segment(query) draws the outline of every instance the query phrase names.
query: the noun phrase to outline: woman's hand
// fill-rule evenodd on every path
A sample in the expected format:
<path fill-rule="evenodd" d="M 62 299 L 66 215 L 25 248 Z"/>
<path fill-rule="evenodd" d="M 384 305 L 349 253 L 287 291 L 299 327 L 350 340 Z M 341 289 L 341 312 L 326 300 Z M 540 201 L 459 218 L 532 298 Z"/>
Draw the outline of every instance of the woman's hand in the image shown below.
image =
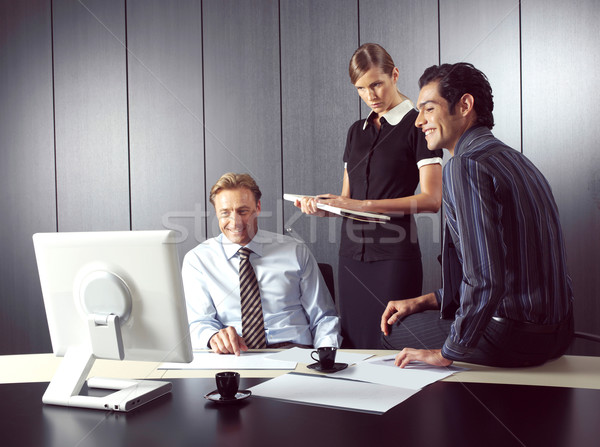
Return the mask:
<path fill-rule="evenodd" d="M 330 214 L 323 210 L 317 208 L 317 199 L 314 197 L 302 197 L 302 199 L 294 201 L 294 205 L 299 208 L 300 208 L 302 212 L 309 215 L 313 215 L 319 217 L 324 217 Z"/>
<path fill-rule="evenodd" d="M 348 197 L 341 196 L 330 194 L 322 194 L 317 196 L 316 197 L 316 202 L 329 205 L 340 208 L 356 211 L 364 211 L 363 206 L 365 201 L 352 199 Z"/>

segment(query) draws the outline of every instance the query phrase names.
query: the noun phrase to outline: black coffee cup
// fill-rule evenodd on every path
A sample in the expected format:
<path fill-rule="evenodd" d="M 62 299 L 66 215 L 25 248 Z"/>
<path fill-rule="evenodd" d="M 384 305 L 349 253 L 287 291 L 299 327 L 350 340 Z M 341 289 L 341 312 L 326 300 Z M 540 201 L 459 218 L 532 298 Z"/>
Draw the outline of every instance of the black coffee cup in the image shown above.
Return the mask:
<path fill-rule="evenodd" d="M 321 347 L 316 350 L 311 352 L 311 358 L 316 361 L 320 364 L 321 369 L 325 369 L 325 370 L 333 368 L 335 361 L 337 347 Z M 318 359 L 314 357 L 314 353 L 318 355 Z"/>
<path fill-rule="evenodd" d="M 238 391 L 240 378 L 240 374 L 237 372 L 227 371 L 229 372 L 220 372 L 215 375 L 216 383 L 218 391 L 222 398 L 227 399 L 231 399 L 235 397 Z"/>

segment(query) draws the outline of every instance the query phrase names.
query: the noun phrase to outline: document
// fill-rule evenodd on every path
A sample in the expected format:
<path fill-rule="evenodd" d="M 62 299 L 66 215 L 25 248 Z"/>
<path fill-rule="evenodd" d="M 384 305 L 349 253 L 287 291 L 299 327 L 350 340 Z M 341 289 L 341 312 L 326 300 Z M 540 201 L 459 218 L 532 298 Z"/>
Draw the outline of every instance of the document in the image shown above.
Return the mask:
<path fill-rule="evenodd" d="M 418 361 L 419 362 L 412 362 L 404 369 L 415 369 L 422 370 L 437 371 L 441 372 L 450 371 L 452 375 L 457 372 L 466 371 L 470 370 L 468 368 L 460 367 L 453 365 L 445 367 L 440 366 L 436 366 L 430 365 L 426 363 Z M 385 366 L 389 366 L 397 368 L 394 363 L 395 358 L 397 353 L 388 355 L 371 358 L 365 361 L 372 364 Z"/>
<path fill-rule="evenodd" d="M 415 394 L 418 390 L 387 386 L 379 384 L 336 379 L 325 376 L 308 375 L 295 373 L 288 373 L 250 388 L 254 396 L 258 396 L 288 401 L 335 408 L 340 409 L 382 414 Z"/>
<path fill-rule="evenodd" d="M 345 217 L 356 220 L 368 222 L 383 223 L 387 222 L 391 219 L 389 216 L 379 213 L 375 213 L 356 211 L 333 206 L 322 203 L 318 203 L 317 208 Z M 283 199 L 294 202 L 301 199 L 303 197 L 316 197 L 314 196 L 301 195 L 293 194 L 283 194 Z"/>
<path fill-rule="evenodd" d="M 278 360 L 309 364 L 316 362 L 311 356 L 311 354 L 315 349 L 307 349 L 295 347 L 293 348 L 287 349 L 267 356 L 266 358 L 274 360 Z M 373 356 L 371 354 L 351 353 L 338 351 L 336 353 L 335 363 L 346 363 L 350 365 Z M 317 358 L 319 357 L 315 354 Z"/>
<path fill-rule="evenodd" d="M 266 358 L 273 352 L 242 352 L 240 356 L 236 356 L 232 354 L 217 354 L 210 351 L 195 351 L 193 360 L 189 363 L 162 363 L 158 369 L 189 370 L 214 369 L 223 369 L 242 370 L 246 369 L 259 370 L 294 370 L 298 363 L 291 361 L 284 361 Z"/>
<path fill-rule="evenodd" d="M 430 384 L 449 376 L 455 373 L 447 368 L 430 368 L 426 367 L 422 368 L 410 365 L 405 368 L 401 368 L 395 367 L 392 361 L 387 361 L 385 365 L 380 362 L 374 362 L 364 361 L 334 374 L 336 379 L 345 379 L 363 381 L 408 389 L 419 390 Z"/>

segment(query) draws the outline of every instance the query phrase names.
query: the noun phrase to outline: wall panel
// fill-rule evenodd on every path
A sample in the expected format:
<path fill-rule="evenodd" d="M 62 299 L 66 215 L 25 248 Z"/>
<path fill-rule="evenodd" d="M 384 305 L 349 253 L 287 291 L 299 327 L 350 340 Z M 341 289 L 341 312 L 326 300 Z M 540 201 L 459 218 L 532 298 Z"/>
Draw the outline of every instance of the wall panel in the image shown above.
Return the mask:
<path fill-rule="evenodd" d="M 283 138 L 283 178 L 284 192 L 303 194 L 341 193 L 343 174 L 343 155 L 348 127 L 359 117 L 358 96 L 348 77 L 348 62 L 357 45 L 358 35 L 357 4 L 354 0 L 320 2 L 311 0 L 299 1 L 289 0 L 281 2 L 282 126 Z M 317 218 L 304 215 L 288 201 L 284 206 L 284 227 L 293 229 L 292 233 L 305 241 L 319 262 L 328 262 L 337 272 L 337 256 L 339 247 L 340 219 Z"/>
<path fill-rule="evenodd" d="M 125 37 L 125 19 L 124 2 L 120 0 L 84 0 L 76 2 L 68 0 L 54 0 L 53 4 L 56 153 L 58 204 L 58 230 L 63 231 L 104 230 L 130 230 L 129 201 L 129 185 Z"/>
<path fill-rule="evenodd" d="M 576 329 L 600 334 L 600 237 L 600 156 L 594 130 L 597 126 L 597 117 L 600 113 L 597 84 L 597 71 L 600 64 L 600 35 L 597 28 L 597 19 L 600 15 L 600 4 L 594 0 L 578 0 L 570 2 L 556 2 L 551 9 L 541 0 L 522 2 L 523 100 L 523 151 L 545 174 L 551 185 L 558 205 L 565 234 L 570 273 L 574 282 Z M 588 346 L 585 352 L 600 354 L 598 346 Z"/>
<path fill-rule="evenodd" d="M 387 48 L 400 68 L 399 90 L 416 100 L 418 94 L 417 79 L 428 65 L 459 60 L 471 61 L 488 75 L 495 93 L 496 136 L 516 148 L 521 148 L 520 105 L 523 113 L 522 150 L 549 177 L 561 214 L 576 297 L 576 329 L 600 334 L 600 277 L 597 266 L 600 255 L 600 157 L 592 130 L 598 110 L 596 81 L 600 44 L 596 22 L 600 9 L 597 0 L 502 2 L 466 0 L 399 2 L 392 0 L 279 1 L 271 0 L 181 0 L 175 3 L 156 0 L 24 0 L 0 2 L 0 208 L 4 261 L 0 269 L 0 355 L 51 351 L 30 235 L 42 231 L 174 228 L 185 234 L 180 253 L 219 231 L 212 217 L 206 226 L 207 190 L 224 171 L 250 172 L 264 191 L 261 227 L 278 232 L 289 226 L 308 242 L 318 259 L 336 265 L 340 220 L 308 218 L 280 200 L 283 191 L 301 193 L 340 192 L 345 131 L 353 120 L 366 114 L 347 79 L 347 60 L 359 43 L 374 41 Z M 419 215 L 418 221 L 425 269 L 424 291 L 439 286 L 440 219 L 438 215 Z M 600 355 L 595 345 L 575 344 L 574 353 Z"/>
<path fill-rule="evenodd" d="M 208 191 L 217 179 L 225 172 L 246 172 L 252 175 L 263 191 L 262 208 L 259 224 L 261 228 L 273 231 L 280 230 L 282 185 L 281 164 L 281 125 L 278 2 L 261 0 L 245 1 L 208 1 L 203 3 L 204 80 L 206 168 L 206 186 Z M 208 224 L 208 237 L 219 233 L 216 220 L 210 218 Z M 213 211 L 209 204 L 209 213 Z"/>
<path fill-rule="evenodd" d="M 31 238 L 35 232 L 54 231 L 56 227 L 52 107 L 52 61 L 50 4 L 40 0 L 0 2 L 0 95 L 2 102 L 0 109 L 0 239 L 2 243 L 3 262 L 0 271 L 0 355 L 50 351 L 51 348 Z"/>
<path fill-rule="evenodd" d="M 391 55 L 400 72 L 399 80 L 397 84 L 400 91 L 416 103 L 418 96 L 418 79 L 425 68 L 438 63 L 438 37 L 437 14 L 438 2 L 434 0 L 425 0 L 418 2 L 398 2 L 394 0 L 361 0 L 359 4 L 360 30 L 360 44 L 372 42 L 381 44 Z M 421 249 L 424 275 L 423 284 L 423 292 L 429 292 L 441 286 L 441 270 L 437 258 L 441 251 L 441 221 L 440 214 L 427 213 L 416 216 Z M 370 110 L 362 103 L 362 114 L 365 118 Z"/>
<path fill-rule="evenodd" d="M 399 2 L 395 0 L 360 0 L 359 4 L 360 30 L 360 43 L 374 42 L 380 44 L 389 52 L 400 72 L 397 85 L 401 92 L 416 102 L 419 90 L 418 85 L 418 80 L 423 71 L 427 67 L 438 63 L 438 31 L 437 12 L 438 4 L 437 0 L 424 0 L 417 2 Z M 363 104 L 363 112 L 368 113 L 368 109 Z"/>
<path fill-rule="evenodd" d="M 177 6 L 158 0 L 129 0 L 127 4 L 130 144 L 131 176 L 131 208 L 133 229 L 175 229 L 180 235 L 180 256 L 205 238 L 205 219 L 202 213 L 206 207 L 204 185 L 204 151 L 203 132 L 201 2 L 194 0 L 177 1 Z"/>
<path fill-rule="evenodd" d="M 483 2 L 479 0 L 449 0 L 440 3 L 440 54 L 442 63 L 469 62 L 486 74 L 493 90 L 494 98 L 494 111 L 495 125 L 493 129 L 495 136 L 517 150 L 521 150 L 520 92 L 519 2 L 515 0 L 499 0 Z"/>

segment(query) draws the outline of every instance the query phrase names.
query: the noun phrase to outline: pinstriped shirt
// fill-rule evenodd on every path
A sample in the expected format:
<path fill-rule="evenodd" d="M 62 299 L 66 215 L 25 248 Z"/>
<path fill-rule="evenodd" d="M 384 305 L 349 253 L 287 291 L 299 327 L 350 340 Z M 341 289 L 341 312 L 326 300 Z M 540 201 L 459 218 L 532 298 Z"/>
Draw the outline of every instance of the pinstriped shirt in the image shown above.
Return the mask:
<path fill-rule="evenodd" d="M 571 280 L 568 275 L 565 248 L 558 210 L 549 185 L 542 173 L 523 155 L 495 138 L 488 128 L 477 126 L 467 130 L 456 146 L 454 155 L 443 169 L 443 203 L 447 227 L 446 236 L 450 235 L 456 250 L 454 261 L 459 263 L 462 276 L 458 283 L 459 304 L 449 336 L 442 350 L 444 357 L 458 361 L 476 344 L 493 316 L 543 325 L 560 323 L 568 313 L 573 299 Z M 438 300 L 446 300 L 443 289 L 437 293 Z M 444 283 L 449 269 L 444 266 Z"/>

